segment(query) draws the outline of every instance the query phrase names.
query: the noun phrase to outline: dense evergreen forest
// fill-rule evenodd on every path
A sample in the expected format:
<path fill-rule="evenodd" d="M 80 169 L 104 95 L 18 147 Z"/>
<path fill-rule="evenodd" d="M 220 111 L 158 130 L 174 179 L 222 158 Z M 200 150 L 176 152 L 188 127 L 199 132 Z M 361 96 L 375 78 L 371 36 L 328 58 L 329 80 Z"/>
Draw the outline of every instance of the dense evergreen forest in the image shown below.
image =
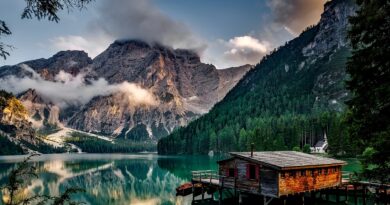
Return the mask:
<path fill-rule="evenodd" d="M 301 51 L 311 42 L 318 31 L 318 25 L 307 29 L 297 38 L 289 42 L 262 59 L 260 63 L 246 75 L 230 93 L 207 114 L 192 122 L 186 127 L 179 128 L 167 137 L 160 140 L 158 144 L 158 153 L 163 154 L 204 154 L 210 151 L 218 152 L 239 151 L 246 151 L 250 149 L 250 144 L 254 142 L 256 150 L 291 150 L 295 147 L 303 148 L 305 144 L 313 145 L 327 134 L 330 146 L 330 152 L 334 154 L 344 154 L 353 152 L 354 147 L 345 141 L 347 136 L 344 121 L 343 106 L 334 107 L 325 96 L 329 93 L 346 93 L 344 84 L 346 62 L 351 50 L 346 47 L 337 49 L 334 53 L 326 55 L 309 64 L 303 64 L 307 58 Z M 330 87 L 322 88 L 317 81 L 319 76 L 328 72 L 338 73 L 341 79 L 329 79 L 335 82 Z"/>
<path fill-rule="evenodd" d="M 143 142 L 136 142 L 128 140 L 122 139 L 116 139 L 115 141 L 111 142 L 78 132 L 71 133 L 71 137 L 66 139 L 66 142 L 73 144 L 80 148 L 83 152 L 92 153 L 128 153 L 148 151 L 153 152 L 151 151 L 156 151 L 155 145 L 147 141 Z"/>
<path fill-rule="evenodd" d="M 1 135 L 0 136 L 0 155 L 18 155 L 23 154 L 23 150 L 20 146 L 16 145 L 10 141 L 5 137 Z"/>
<path fill-rule="evenodd" d="M 350 77 L 347 83 L 347 87 L 352 94 L 352 97 L 347 103 L 349 109 L 347 119 L 350 136 L 364 151 L 360 153 L 360 159 L 363 165 L 363 178 L 385 184 L 390 184 L 390 94 L 390 0 L 381 1 L 365 0 L 356 0 L 357 3 L 360 7 L 355 16 L 350 19 L 350 28 L 348 34 L 353 49 L 352 56 L 348 62 L 347 71 Z"/>

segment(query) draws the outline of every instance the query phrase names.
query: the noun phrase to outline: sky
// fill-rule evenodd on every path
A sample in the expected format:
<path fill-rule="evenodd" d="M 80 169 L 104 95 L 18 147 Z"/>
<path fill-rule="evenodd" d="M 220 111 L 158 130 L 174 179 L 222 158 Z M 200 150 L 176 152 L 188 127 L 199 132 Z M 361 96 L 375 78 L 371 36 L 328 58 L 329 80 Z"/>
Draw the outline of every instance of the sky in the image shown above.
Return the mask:
<path fill-rule="evenodd" d="M 213 64 L 220 69 L 247 64 L 256 64 L 269 52 L 297 36 L 308 26 L 315 24 L 319 21 L 325 0 L 96 0 L 87 5 L 87 9 L 81 10 L 63 11 L 59 13 L 60 19 L 58 23 L 42 20 L 20 18 L 26 1 L 18 0 L 0 0 L 0 19 L 6 22 L 13 34 L 9 36 L 1 36 L 0 41 L 13 46 L 9 56 L 6 60 L 0 59 L 0 65 L 12 65 L 28 60 L 50 57 L 61 50 L 85 50 L 92 59 L 104 50 L 114 41 L 118 39 L 139 39 L 150 43 L 157 42 L 173 48 L 194 49 L 201 57 L 202 62 Z"/>

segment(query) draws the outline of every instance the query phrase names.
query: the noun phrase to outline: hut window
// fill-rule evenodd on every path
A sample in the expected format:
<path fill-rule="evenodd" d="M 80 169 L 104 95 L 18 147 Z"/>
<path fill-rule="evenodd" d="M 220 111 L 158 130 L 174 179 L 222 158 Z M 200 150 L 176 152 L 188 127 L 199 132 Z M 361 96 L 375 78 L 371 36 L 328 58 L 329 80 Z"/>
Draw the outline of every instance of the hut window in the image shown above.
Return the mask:
<path fill-rule="evenodd" d="M 306 170 L 301 170 L 300 173 L 301 176 L 306 176 Z"/>
<path fill-rule="evenodd" d="M 233 168 L 229 168 L 228 176 L 230 177 L 234 177 L 235 175 L 235 169 Z"/>
<path fill-rule="evenodd" d="M 324 169 L 324 174 L 327 175 L 328 175 L 328 169 L 326 169 L 328 168 Z"/>
<path fill-rule="evenodd" d="M 318 175 L 322 175 L 322 169 L 318 169 Z"/>
<path fill-rule="evenodd" d="M 310 170 L 310 176 L 314 176 L 314 170 Z"/>
<path fill-rule="evenodd" d="M 285 178 L 285 172 L 281 172 L 281 178 Z"/>
<path fill-rule="evenodd" d="M 335 173 L 337 172 L 337 168 L 335 166 L 333 169 L 334 174 Z"/>
<path fill-rule="evenodd" d="M 250 179 L 256 179 L 256 165 L 250 164 L 248 165 L 247 166 L 247 178 Z"/>
<path fill-rule="evenodd" d="M 294 177 L 296 176 L 296 171 L 291 171 L 291 176 Z"/>

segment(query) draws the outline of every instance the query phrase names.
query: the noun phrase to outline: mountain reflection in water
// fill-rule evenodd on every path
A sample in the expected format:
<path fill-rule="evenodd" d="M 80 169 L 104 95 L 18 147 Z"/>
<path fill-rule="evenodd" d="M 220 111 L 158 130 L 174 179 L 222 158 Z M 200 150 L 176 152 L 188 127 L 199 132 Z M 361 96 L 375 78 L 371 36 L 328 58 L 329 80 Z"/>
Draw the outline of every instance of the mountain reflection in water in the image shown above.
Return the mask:
<path fill-rule="evenodd" d="M 78 194 L 74 197 L 89 204 L 98 205 L 102 204 L 129 205 L 141 204 L 145 205 L 172 204 L 180 205 L 185 204 L 191 204 L 192 197 L 176 197 L 176 193 L 175 188 L 190 179 L 190 171 L 202 169 L 216 169 L 216 161 L 219 157 L 211 158 L 204 156 L 176 157 L 162 157 L 152 154 L 126 155 L 117 154 L 58 154 L 54 155 L 46 155 L 35 157 L 31 163 L 37 167 L 39 174 L 39 178 L 31 180 L 26 188 L 25 193 L 30 194 L 34 193 L 39 194 L 54 195 L 58 195 L 64 191 L 67 187 L 79 187 L 85 189 L 86 193 Z M 10 157 L 0 157 L 0 186 L 4 185 L 7 181 L 8 174 L 15 167 L 17 162 L 23 160 L 23 156 L 14 156 Z"/>

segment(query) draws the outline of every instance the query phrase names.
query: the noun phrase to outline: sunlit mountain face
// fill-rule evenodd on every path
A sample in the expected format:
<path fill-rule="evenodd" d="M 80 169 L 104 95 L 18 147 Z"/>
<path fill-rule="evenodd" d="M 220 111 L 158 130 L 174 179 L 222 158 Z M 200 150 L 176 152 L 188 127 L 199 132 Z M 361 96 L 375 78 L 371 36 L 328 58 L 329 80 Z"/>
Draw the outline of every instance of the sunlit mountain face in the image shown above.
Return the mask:
<path fill-rule="evenodd" d="M 35 194 L 57 196 L 70 187 L 77 187 L 85 189 L 85 193 L 75 195 L 73 199 L 95 205 L 105 204 L 128 205 L 143 204 L 147 205 L 168 204 L 191 204 L 192 197 L 176 197 L 175 192 L 175 188 L 181 184 L 189 180 L 190 174 L 189 170 L 194 170 L 203 168 L 210 169 L 215 169 L 216 164 L 214 159 L 207 157 L 192 157 L 191 163 L 187 163 L 188 160 L 179 157 L 169 158 L 160 158 L 155 155 L 86 155 L 49 155 L 36 158 L 31 164 L 37 168 L 39 174 L 39 178 L 33 178 L 26 185 L 20 194 L 26 196 L 31 196 Z M 8 175 L 16 166 L 15 163 L 22 157 L 10 160 L 5 158 L 0 158 L 0 184 L 6 184 Z"/>

